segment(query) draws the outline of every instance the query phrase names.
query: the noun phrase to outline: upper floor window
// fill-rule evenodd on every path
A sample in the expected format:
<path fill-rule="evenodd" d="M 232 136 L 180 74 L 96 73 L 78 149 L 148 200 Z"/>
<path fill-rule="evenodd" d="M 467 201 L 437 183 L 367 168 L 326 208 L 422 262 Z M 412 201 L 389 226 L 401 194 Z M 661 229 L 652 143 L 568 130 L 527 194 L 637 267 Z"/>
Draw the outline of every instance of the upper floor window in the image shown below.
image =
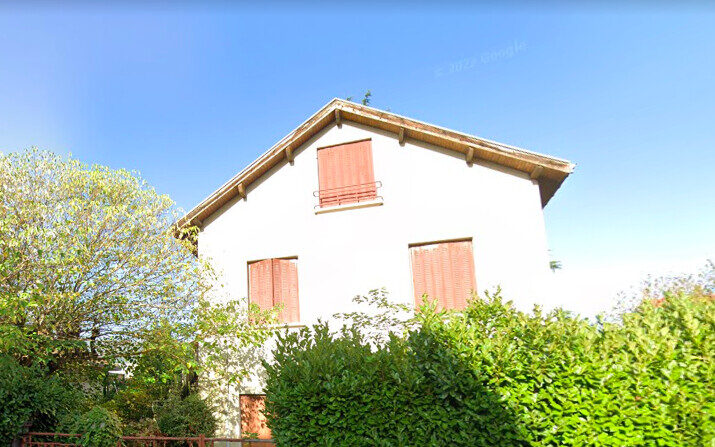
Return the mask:
<path fill-rule="evenodd" d="M 249 302 L 257 304 L 263 311 L 282 305 L 282 309 L 278 316 L 278 320 L 283 323 L 299 322 L 298 278 L 297 271 L 297 259 L 283 259 L 273 258 L 248 263 L 249 277 Z"/>
<path fill-rule="evenodd" d="M 319 189 L 318 194 L 320 207 L 329 207 L 353 203 L 375 200 L 377 196 L 377 187 L 379 186 L 374 177 L 371 139 L 325 147 L 318 149 L 318 161 Z"/>
<path fill-rule="evenodd" d="M 476 288 L 474 260 L 471 240 L 461 240 L 434 243 L 414 244 L 410 246 L 415 302 L 420 307 L 424 295 L 433 300 L 437 300 L 439 307 L 443 309 L 464 309 L 470 296 Z"/>

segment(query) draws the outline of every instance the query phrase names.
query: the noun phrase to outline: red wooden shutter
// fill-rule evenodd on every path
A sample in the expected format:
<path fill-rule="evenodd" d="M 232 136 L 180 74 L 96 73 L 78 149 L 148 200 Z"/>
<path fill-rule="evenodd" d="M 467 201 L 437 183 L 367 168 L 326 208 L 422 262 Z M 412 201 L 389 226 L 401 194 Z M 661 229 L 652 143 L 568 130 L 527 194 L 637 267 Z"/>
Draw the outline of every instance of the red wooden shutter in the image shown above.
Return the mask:
<path fill-rule="evenodd" d="M 241 429 L 241 436 L 246 437 L 250 434 L 256 434 L 258 439 L 271 439 L 271 432 L 267 425 L 267 420 L 264 413 L 265 409 L 265 395 L 240 395 L 239 401 L 240 405 Z M 262 443 L 246 443 L 250 447 L 270 446 L 274 444 Z"/>
<path fill-rule="evenodd" d="M 476 289 L 474 260 L 471 241 L 457 242 L 447 244 L 450 250 L 449 255 L 451 263 L 451 269 L 453 289 L 452 298 L 453 309 L 464 309 L 470 296 Z"/>
<path fill-rule="evenodd" d="M 273 287 L 273 264 L 271 260 L 267 259 L 249 264 L 249 301 L 258 305 L 261 310 L 267 310 L 274 307 L 273 298 L 274 294 Z"/>
<path fill-rule="evenodd" d="M 457 241 L 423 245 L 410 248 L 411 253 L 415 301 L 417 306 L 422 305 L 422 294 L 427 294 L 430 299 L 436 299 L 440 307 L 446 309 L 464 309 L 472 291 L 476 289 L 473 254 L 471 241 Z"/>
<path fill-rule="evenodd" d="M 415 302 L 417 307 L 421 306 L 423 302 L 422 298 L 423 294 L 428 293 L 427 279 L 429 275 L 427 271 L 428 265 L 428 261 L 426 258 L 426 252 L 415 247 L 410 249 L 411 253 L 411 259 L 413 279 L 413 285 L 415 298 Z"/>
<path fill-rule="evenodd" d="M 299 321 L 298 279 L 297 270 L 297 263 L 295 259 L 273 259 L 273 301 L 276 306 L 282 303 L 283 307 L 278 317 L 280 322 L 286 323 Z"/>
<path fill-rule="evenodd" d="M 320 201 L 320 206 L 332 206 L 340 204 L 352 203 L 374 199 L 377 195 L 374 177 L 371 140 L 357 142 L 323 148 L 318 150 L 318 162 Z"/>

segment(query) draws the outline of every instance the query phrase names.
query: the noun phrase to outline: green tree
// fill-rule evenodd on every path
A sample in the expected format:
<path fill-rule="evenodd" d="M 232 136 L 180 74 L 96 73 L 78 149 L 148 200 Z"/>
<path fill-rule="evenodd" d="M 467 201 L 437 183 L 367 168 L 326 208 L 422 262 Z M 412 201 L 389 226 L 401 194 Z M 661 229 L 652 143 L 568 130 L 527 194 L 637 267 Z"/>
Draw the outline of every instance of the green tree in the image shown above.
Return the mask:
<path fill-rule="evenodd" d="M 665 297 L 681 294 L 693 297 L 695 299 L 706 299 L 715 297 L 715 261 L 708 259 L 699 270 L 693 273 L 686 273 L 664 276 L 658 276 L 650 275 L 645 278 L 638 287 L 620 293 L 614 306 L 601 318 L 607 322 L 621 322 L 623 315 L 636 311 L 643 303 L 660 304 L 664 302 Z"/>
<path fill-rule="evenodd" d="M 248 314 L 257 311 L 244 301 L 222 297 L 221 304 L 211 304 L 210 294 L 220 290 L 217 278 L 205 261 L 196 257 L 192 243 L 198 229 L 194 227 L 177 230 L 173 225 L 181 215 L 168 196 L 159 194 L 135 173 L 96 165 L 89 166 L 71 158 L 33 149 L 0 156 L 0 353 L 11 355 L 23 365 L 43 364 L 48 372 L 67 371 L 100 374 L 117 365 L 132 369 L 142 356 L 163 354 L 164 371 L 182 371 L 187 374 L 207 372 L 206 376 L 232 381 L 239 380 L 247 371 L 223 368 L 223 358 L 247 347 L 262 343 L 269 333 L 260 325 L 250 323 Z M 270 320 L 269 314 L 253 320 Z"/>

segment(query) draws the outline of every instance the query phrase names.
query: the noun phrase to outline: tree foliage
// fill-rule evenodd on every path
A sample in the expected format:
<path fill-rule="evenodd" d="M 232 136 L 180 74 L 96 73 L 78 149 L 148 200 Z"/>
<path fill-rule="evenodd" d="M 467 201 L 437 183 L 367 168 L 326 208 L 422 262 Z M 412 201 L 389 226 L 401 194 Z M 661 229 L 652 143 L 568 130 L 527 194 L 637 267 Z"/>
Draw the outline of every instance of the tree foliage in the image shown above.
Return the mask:
<path fill-rule="evenodd" d="M 359 295 L 354 297 L 352 301 L 357 305 L 357 310 L 350 312 L 337 313 L 333 315 L 334 319 L 341 322 L 347 326 L 356 330 L 368 341 L 378 345 L 389 340 L 391 332 L 401 334 L 414 327 L 413 308 L 406 304 L 392 302 L 386 289 L 382 288 L 369 291 L 367 295 Z"/>
<path fill-rule="evenodd" d="M 0 250 L 3 267 L 0 279 L 2 348 L 25 364 L 40 362 L 57 369 L 73 364 L 135 357 L 143 334 L 158 321 L 182 322 L 189 319 L 195 300 L 206 292 L 198 264 L 183 240 L 171 237 L 168 231 L 177 216 L 170 198 L 157 193 L 133 173 L 99 166 L 90 166 L 46 152 L 33 150 L 0 157 Z"/>
<path fill-rule="evenodd" d="M 697 297 L 715 296 L 715 261 L 709 259 L 697 272 L 691 273 L 662 276 L 649 275 L 639 286 L 634 289 L 621 292 L 615 305 L 603 318 L 608 322 L 620 322 L 623 315 L 633 312 L 645 301 L 656 304 L 663 301 L 665 297 L 680 294 L 684 294 Z"/>
<path fill-rule="evenodd" d="M 262 312 L 240 299 L 224 295 L 217 274 L 211 270 L 207 260 L 196 257 L 193 242 L 199 230 L 195 227 L 177 229 L 174 224 L 181 215 L 168 196 L 156 193 L 137 173 L 82 163 L 71 158 L 34 149 L 0 156 L 0 354 L 12 357 L 24 368 L 39 368 L 48 377 L 71 375 L 84 384 L 83 389 L 94 390 L 105 381 L 107 371 L 119 367 L 133 374 L 133 392 L 153 404 L 167 397 L 169 388 L 185 395 L 196 390 L 196 379 L 200 375 L 209 387 L 212 381 L 235 383 L 249 373 L 238 363 L 227 369 L 226 361 L 261 343 L 271 334 L 266 325 L 254 322 L 271 322 L 275 312 Z"/>

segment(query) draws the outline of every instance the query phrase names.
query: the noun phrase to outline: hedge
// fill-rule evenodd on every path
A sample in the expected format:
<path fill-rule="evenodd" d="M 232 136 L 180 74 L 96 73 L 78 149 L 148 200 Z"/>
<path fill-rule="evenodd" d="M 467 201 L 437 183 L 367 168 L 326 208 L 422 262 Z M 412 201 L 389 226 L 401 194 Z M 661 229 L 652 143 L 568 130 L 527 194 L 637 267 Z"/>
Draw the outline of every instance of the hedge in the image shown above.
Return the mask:
<path fill-rule="evenodd" d="M 57 375 L 47 376 L 46 370 L 40 366 L 22 366 L 12 357 L 0 354 L 0 445 L 9 445 L 22 431 L 25 424 L 31 423 L 36 430 L 52 430 L 58 422 L 69 417 L 83 408 L 83 397 L 81 393 L 69 387 L 63 377 Z"/>
<path fill-rule="evenodd" d="M 715 444 L 715 307 L 712 300 L 674 294 L 654 305 L 647 301 L 617 324 L 594 324 L 559 310 L 547 314 L 519 312 L 496 296 L 473 300 L 462 313 L 439 313 L 427 305 L 418 315 L 419 325 L 404 337 L 395 337 L 376 347 L 362 338 L 358 329 L 346 329 L 332 335 L 325 323 L 280 337 L 271 363 L 265 363 L 268 424 L 279 445 L 302 446 L 314 445 L 393 446 L 411 445 L 516 446 L 710 446 Z"/>

